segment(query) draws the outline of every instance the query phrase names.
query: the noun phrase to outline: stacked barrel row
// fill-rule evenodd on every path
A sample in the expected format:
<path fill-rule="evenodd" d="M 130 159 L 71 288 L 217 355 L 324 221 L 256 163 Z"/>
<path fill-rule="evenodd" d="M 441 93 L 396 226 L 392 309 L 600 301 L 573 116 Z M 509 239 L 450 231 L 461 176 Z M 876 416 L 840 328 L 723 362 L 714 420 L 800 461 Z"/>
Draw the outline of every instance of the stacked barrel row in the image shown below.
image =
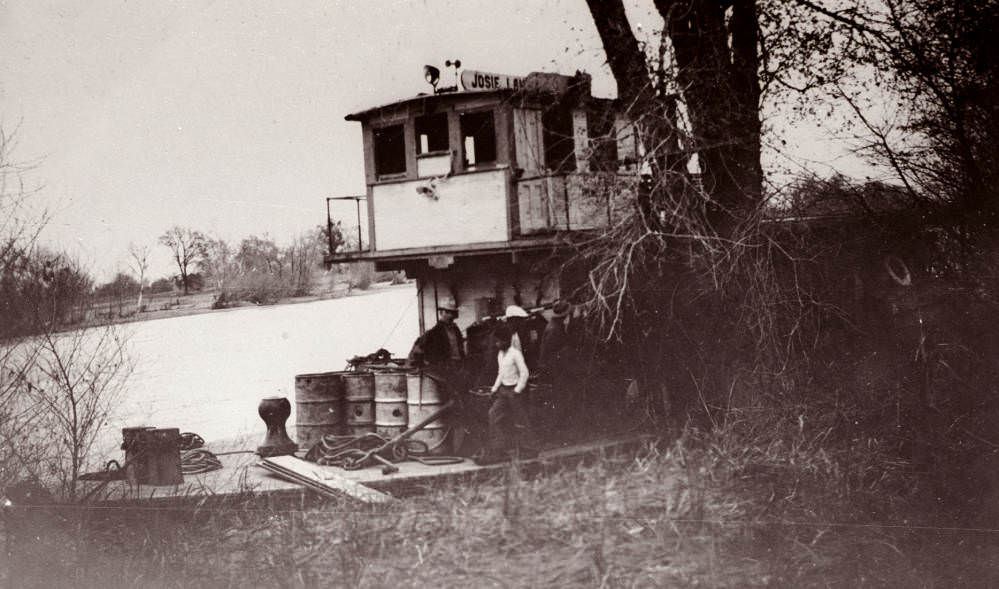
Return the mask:
<path fill-rule="evenodd" d="M 297 440 L 301 448 L 310 448 L 325 435 L 360 435 L 375 432 L 390 440 L 406 431 L 407 427 L 417 425 L 442 407 L 443 388 L 439 382 L 425 373 L 388 369 L 375 371 L 351 371 L 296 375 L 296 418 Z M 443 421 L 439 419 L 413 435 L 411 439 L 425 442 L 432 454 L 446 454 L 445 442 L 447 433 Z"/>

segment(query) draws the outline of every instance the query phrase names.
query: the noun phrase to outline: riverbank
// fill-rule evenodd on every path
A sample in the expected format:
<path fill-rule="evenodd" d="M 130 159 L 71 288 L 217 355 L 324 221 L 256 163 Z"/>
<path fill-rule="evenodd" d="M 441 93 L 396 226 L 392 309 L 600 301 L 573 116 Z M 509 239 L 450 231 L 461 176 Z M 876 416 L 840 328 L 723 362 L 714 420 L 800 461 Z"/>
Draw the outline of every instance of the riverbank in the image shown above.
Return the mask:
<path fill-rule="evenodd" d="M 351 287 L 348 283 L 340 283 L 319 293 L 296 297 L 281 297 L 274 304 L 260 305 L 243 301 L 231 304 L 223 308 L 213 308 L 218 293 L 213 290 L 198 291 L 187 295 L 176 293 L 159 293 L 145 296 L 141 310 L 137 306 L 137 301 L 123 302 L 111 302 L 105 301 L 95 304 L 96 313 L 93 318 L 83 323 L 67 327 L 67 329 L 77 329 L 95 327 L 111 324 L 123 324 L 213 313 L 220 313 L 239 309 L 265 306 L 269 307 L 299 304 L 372 294 L 389 289 L 411 287 L 415 282 L 408 280 L 402 283 L 388 282 L 373 283 L 366 288 Z"/>

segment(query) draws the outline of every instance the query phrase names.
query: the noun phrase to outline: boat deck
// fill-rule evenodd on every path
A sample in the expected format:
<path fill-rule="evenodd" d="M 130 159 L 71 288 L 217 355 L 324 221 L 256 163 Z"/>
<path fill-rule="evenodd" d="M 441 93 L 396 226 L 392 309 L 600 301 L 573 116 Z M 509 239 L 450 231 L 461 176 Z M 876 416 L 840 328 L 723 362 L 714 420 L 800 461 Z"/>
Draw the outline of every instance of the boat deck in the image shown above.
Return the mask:
<path fill-rule="evenodd" d="M 216 454 L 223 465 L 222 469 L 202 474 L 186 475 L 182 484 L 165 486 L 135 485 L 123 480 L 104 482 L 87 482 L 84 491 L 92 490 L 95 500 L 113 504 L 185 503 L 206 504 L 263 496 L 272 499 L 303 501 L 316 494 L 301 484 L 277 476 L 261 466 L 261 458 L 251 451 L 259 440 L 243 438 L 207 444 L 205 448 Z M 365 502 L 374 502 L 350 490 L 359 486 L 376 491 L 375 497 L 383 493 L 393 498 L 412 496 L 443 485 L 485 479 L 502 474 L 510 463 L 480 466 L 465 458 L 460 464 L 428 465 L 413 461 L 397 462 L 398 472 L 384 475 L 380 466 L 351 470 L 300 461 L 291 461 L 309 478 Z M 651 435 L 628 434 L 544 449 L 535 459 L 520 462 L 525 468 L 536 471 L 587 461 L 599 456 L 635 449 L 651 441 Z"/>

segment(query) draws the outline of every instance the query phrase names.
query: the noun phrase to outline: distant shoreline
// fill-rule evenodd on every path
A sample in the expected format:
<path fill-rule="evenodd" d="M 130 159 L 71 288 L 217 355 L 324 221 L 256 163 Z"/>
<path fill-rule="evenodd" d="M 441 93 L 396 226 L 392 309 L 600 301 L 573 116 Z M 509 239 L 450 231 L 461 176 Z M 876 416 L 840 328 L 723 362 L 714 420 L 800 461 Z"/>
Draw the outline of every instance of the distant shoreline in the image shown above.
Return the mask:
<path fill-rule="evenodd" d="M 159 300 L 171 300 L 184 301 L 188 304 L 173 308 L 143 311 L 109 321 L 91 321 L 67 327 L 68 330 L 85 329 L 113 325 L 136 323 L 196 315 L 234 311 L 251 307 L 271 307 L 300 304 L 374 294 L 385 291 L 403 288 L 412 288 L 415 282 L 410 280 L 400 284 L 392 284 L 388 282 L 373 283 L 368 289 L 352 288 L 330 294 L 325 294 L 283 298 L 272 304 L 261 305 L 247 302 L 243 302 L 233 306 L 217 309 L 211 307 L 215 294 L 211 292 L 201 292 L 188 295 L 173 295 Z"/>

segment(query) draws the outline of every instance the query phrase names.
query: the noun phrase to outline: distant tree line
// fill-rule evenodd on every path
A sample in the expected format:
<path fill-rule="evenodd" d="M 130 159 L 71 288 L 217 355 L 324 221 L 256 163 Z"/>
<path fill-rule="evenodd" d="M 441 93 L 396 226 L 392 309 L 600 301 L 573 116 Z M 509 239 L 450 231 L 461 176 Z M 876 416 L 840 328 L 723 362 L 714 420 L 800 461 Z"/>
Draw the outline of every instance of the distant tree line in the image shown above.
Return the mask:
<path fill-rule="evenodd" d="M 7 243 L 0 262 L 0 341 L 36 333 L 44 329 L 78 322 L 81 318 L 81 308 L 92 292 L 93 279 L 77 262 L 65 255 L 32 245 L 20 247 Z"/>
<path fill-rule="evenodd" d="M 107 282 L 98 283 L 87 269 L 69 255 L 39 246 L 27 235 L 10 236 L 0 247 L 0 339 L 9 339 L 37 333 L 44 328 L 66 328 L 97 319 L 94 315 L 123 316 L 144 310 L 143 296 L 177 292 L 187 294 L 208 289 L 216 294 L 214 306 L 220 308 L 246 302 L 268 305 L 286 297 L 306 296 L 320 291 L 324 278 L 330 279 L 339 268 L 325 269 L 323 259 L 331 243 L 338 249 L 346 244 L 340 225 L 335 224 L 331 241 L 329 227 L 319 226 L 297 237 L 285 246 L 279 246 L 271 237 L 251 235 L 235 243 L 211 237 L 197 230 L 175 226 L 161 236 L 158 243 L 171 249 L 178 274 L 150 281 L 147 274 L 150 249 L 144 246 L 129 245 L 129 271 L 119 271 Z M 377 278 L 372 268 L 351 269 L 344 279 L 353 287 L 365 288 Z"/>
<path fill-rule="evenodd" d="M 170 249 L 177 270 L 176 283 L 185 295 L 193 291 L 209 288 L 217 294 L 213 306 L 220 308 L 244 302 L 259 304 L 271 304 L 282 298 L 304 296 L 315 293 L 323 277 L 328 273 L 323 264 L 324 255 L 348 245 L 340 222 L 331 226 L 321 225 L 296 237 L 288 245 L 280 246 L 268 235 L 250 235 L 236 243 L 208 236 L 203 232 L 188 227 L 174 226 L 158 238 L 160 244 Z M 362 277 L 351 285 L 366 287 L 371 280 Z M 154 284 L 149 289 L 154 292 L 163 286 Z"/>

